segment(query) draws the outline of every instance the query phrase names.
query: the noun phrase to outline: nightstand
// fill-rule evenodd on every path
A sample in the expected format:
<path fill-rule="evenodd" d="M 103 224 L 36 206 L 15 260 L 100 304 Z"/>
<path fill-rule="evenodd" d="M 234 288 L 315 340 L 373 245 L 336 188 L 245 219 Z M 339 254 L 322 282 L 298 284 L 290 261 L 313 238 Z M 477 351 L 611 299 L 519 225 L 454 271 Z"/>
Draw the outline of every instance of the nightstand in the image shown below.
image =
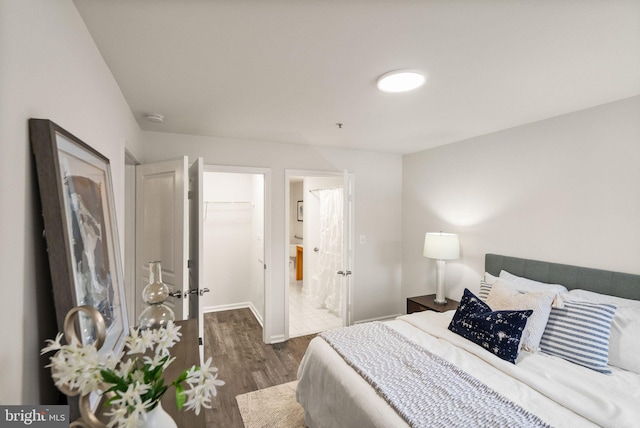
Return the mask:
<path fill-rule="evenodd" d="M 407 298 L 407 314 L 429 310 L 440 312 L 444 312 L 449 310 L 453 310 L 457 309 L 459 302 L 451 299 L 447 299 L 447 304 L 438 304 L 434 302 L 435 294 L 429 294 L 431 295 L 426 295 Z"/>

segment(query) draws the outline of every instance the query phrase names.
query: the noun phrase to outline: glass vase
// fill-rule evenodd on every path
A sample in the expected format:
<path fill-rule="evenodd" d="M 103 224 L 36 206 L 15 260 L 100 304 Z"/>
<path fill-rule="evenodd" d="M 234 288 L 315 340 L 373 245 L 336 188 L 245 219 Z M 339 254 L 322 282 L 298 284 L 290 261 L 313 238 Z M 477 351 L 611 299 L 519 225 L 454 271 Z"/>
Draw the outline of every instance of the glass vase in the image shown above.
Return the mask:
<path fill-rule="evenodd" d="M 149 284 L 143 289 L 142 296 L 144 302 L 148 305 L 139 316 L 138 321 L 138 328 L 142 330 L 149 329 L 155 329 L 166 326 L 169 320 L 174 321 L 175 317 L 173 310 L 164 303 L 169 296 L 170 291 L 168 286 L 162 282 L 162 270 L 160 261 L 149 262 Z"/>

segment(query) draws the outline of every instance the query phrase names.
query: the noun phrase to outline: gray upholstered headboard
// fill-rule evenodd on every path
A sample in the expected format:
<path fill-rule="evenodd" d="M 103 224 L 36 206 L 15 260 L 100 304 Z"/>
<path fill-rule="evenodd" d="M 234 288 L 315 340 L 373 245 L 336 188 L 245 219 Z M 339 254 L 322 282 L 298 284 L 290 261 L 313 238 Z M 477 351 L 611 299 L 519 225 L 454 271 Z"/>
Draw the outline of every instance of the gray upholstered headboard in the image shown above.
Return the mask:
<path fill-rule="evenodd" d="M 579 288 L 599 293 L 631 299 L 640 300 L 640 275 L 636 275 L 568 265 L 532 260 L 492 254 L 485 254 L 485 271 L 497 277 L 502 269 L 515 275 L 541 282 L 564 285 L 568 289 L 574 289 Z"/>

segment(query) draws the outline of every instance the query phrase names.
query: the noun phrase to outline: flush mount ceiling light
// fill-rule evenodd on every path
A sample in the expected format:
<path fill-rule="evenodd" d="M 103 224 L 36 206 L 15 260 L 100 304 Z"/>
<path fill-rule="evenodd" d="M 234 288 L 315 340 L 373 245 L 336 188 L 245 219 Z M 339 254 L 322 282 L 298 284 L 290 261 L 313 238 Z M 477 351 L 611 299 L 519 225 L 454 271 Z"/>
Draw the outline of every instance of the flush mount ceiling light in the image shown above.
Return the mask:
<path fill-rule="evenodd" d="M 160 114 L 148 114 L 144 117 L 148 120 L 152 122 L 158 123 L 162 123 L 164 120 L 164 116 Z"/>
<path fill-rule="evenodd" d="M 377 86 L 381 91 L 386 92 L 394 93 L 410 91 L 416 89 L 425 84 L 426 80 L 426 76 L 423 72 L 416 70 L 402 69 L 388 72 L 378 78 L 377 82 Z"/>

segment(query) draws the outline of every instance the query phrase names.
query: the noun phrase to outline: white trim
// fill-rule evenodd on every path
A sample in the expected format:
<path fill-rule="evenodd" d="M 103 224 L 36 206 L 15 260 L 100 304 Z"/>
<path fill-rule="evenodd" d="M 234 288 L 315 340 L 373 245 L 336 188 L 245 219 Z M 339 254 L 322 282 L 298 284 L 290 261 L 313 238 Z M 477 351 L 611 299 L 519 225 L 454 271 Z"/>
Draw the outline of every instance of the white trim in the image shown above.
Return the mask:
<path fill-rule="evenodd" d="M 347 304 L 346 325 L 349 326 L 353 324 L 354 313 L 354 295 L 353 288 L 357 274 L 355 252 L 356 245 L 355 236 L 355 186 L 355 173 L 351 173 L 346 170 L 345 171 L 348 177 L 348 181 L 350 185 L 350 190 L 349 206 L 351 210 L 349 217 L 349 230 L 351 245 L 349 249 L 350 253 L 350 259 L 349 268 L 352 272 L 347 281 L 348 292 Z"/>
<path fill-rule="evenodd" d="M 279 335 L 271 337 L 271 344 L 280 343 L 284 342 L 289 339 L 285 339 L 285 335 Z"/>
<path fill-rule="evenodd" d="M 272 253 L 271 249 L 272 245 L 272 199 L 271 168 L 252 167 L 221 165 L 208 165 L 204 164 L 204 172 L 223 172 L 247 174 L 262 174 L 264 177 L 264 261 L 265 268 L 264 283 L 264 320 L 256 316 L 263 328 L 263 340 L 265 344 L 273 343 L 274 338 L 271 337 L 272 324 L 271 307 L 272 281 Z M 258 312 L 254 310 L 254 315 Z"/>
<path fill-rule="evenodd" d="M 354 324 L 358 324 L 376 321 L 385 321 L 392 320 L 404 314 L 397 313 L 392 315 L 377 317 L 363 320 L 355 321 Z"/>
<path fill-rule="evenodd" d="M 137 159 L 127 148 L 126 150 L 126 139 L 123 138 L 123 142 L 125 146 L 124 153 L 124 160 L 126 165 L 134 165 L 132 166 L 138 165 L 141 163 Z"/>
<path fill-rule="evenodd" d="M 231 310 L 249 308 L 254 316 L 257 322 L 263 327 L 263 320 L 254 304 L 251 302 L 241 302 L 232 304 L 211 306 L 203 308 L 202 311 L 204 313 L 211 313 Z"/>

